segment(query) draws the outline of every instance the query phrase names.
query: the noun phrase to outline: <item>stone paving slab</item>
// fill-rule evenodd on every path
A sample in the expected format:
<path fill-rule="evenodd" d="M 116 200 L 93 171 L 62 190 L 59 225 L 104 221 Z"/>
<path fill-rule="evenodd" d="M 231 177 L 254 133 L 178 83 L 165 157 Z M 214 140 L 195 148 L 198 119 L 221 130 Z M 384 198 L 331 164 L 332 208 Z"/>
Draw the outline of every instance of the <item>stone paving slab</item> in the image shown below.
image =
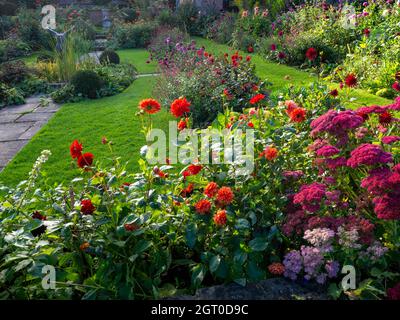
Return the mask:
<path fill-rule="evenodd" d="M 6 112 L 2 113 L 0 113 L 0 124 L 13 122 L 18 119 L 21 115 L 19 114 L 4 113 Z"/>
<path fill-rule="evenodd" d="M 52 115 L 52 113 L 46 112 L 33 112 L 31 113 L 25 114 L 16 120 L 17 123 L 22 122 L 46 122 Z"/>
<path fill-rule="evenodd" d="M 54 114 L 58 110 L 60 106 L 52 102 L 48 106 L 44 107 L 40 106 L 40 96 L 35 96 L 26 99 L 26 103 L 23 105 L 6 107 L 0 110 L 0 170 L 1 172 L 8 163 L 29 141 Z"/>
<path fill-rule="evenodd" d="M 28 129 L 34 125 L 34 122 L 26 122 L 22 125 L 14 122 L 15 123 L 11 123 L 1 124 L 0 127 L 0 142 L 13 141 L 18 140 L 21 135 L 25 133 Z"/>

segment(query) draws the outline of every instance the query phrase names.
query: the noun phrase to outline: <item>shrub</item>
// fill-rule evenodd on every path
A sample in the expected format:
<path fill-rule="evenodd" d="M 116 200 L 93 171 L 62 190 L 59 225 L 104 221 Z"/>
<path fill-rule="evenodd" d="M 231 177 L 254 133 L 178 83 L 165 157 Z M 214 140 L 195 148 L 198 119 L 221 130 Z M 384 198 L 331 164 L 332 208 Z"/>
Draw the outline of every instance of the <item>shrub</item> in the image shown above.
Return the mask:
<path fill-rule="evenodd" d="M 77 94 L 74 86 L 70 84 L 67 84 L 61 88 L 51 93 L 51 97 L 56 103 L 77 102 L 78 102 L 84 99 L 84 98 L 81 94 Z"/>
<path fill-rule="evenodd" d="M 19 57 L 28 55 L 31 51 L 31 47 L 27 44 L 26 43 L 16 39 L 12 39 L 14 40 L 0 40 L 0 62 L 3 62 L 14 59 Z"/>
<path fill-rule="evenodd" d="M 24 98 L 20 92 L 15 88 L 9 87 L 5 84 L 4 83 L 0 83 L 0 108 L 4 106 L 15 104 L 22 104 L 25 102 Z"/>
<path fill-rule="evenodd" d="M 145 48 L 150 42 L 153 35 L 156 30 L 157 26 L 154 22 L 146 22 L 140 21 L 135 23 L 118 25 L 115 28 L 112 33 L 113 36 L 112 41 L 113 47 L 122 48 Z"/>
<path fill-rule="evenodd" d="M 234 29 L 235 25 L 235 15 L 227 13 L 222 15 L 210 25 L 207 31 L 207 36 L 208 38 L 220 43 L 227 43 L 231 41 L 232 39 L 232 33 Z"/>
<path fill-rule="evenodd" d="M 20 82 L 26 78 L 30 73 L 30 70 L 23 61 L 9 61 L 11 62 L 6 62 L 0 65 L 0 81 L 10 85 L 16 84 Z"/>
<path fill-rule="evenodd" d="M 2 16 L 14 16 L 17 11 L 18 7 L 18 5 L 17 4 L 10 1 L 0 1 L 0 11 Z"/>
<path fill-rule="evenodd" d="M 100 56 L 99 60 L 101 64 L 119 64 L 120 62 L 120 58 L 118 54 L 113 50 L 109 49 L 104 50 Z"/>
<path fill-rule="evenodd" d="M 102 80 L 99 75 L 95 72 L 90 70 L 80 70 L 75 73 L 70 82 L 73 87 L 75 88 L 75 92 L 81 94 L 86 97 L 93 99 L 97 97 L 97 93 L 101 88 L 103 84 Z"/>
<path fill-rule="evenodd" d="M 196 127 L 204 127 L 211 123 L 215 118 L 218 112 L 223 112 L 221 101 L 225 100 L 225 107 L 228 107 L 237 112 L 241 111 L 243 107 L 243 101 L 248 99 L 258 90 L 264 91 L 265 86 L 255 74 L 254 65 L 250 62 L 250 57 L 246 58 L 236 53 L 231 56 L 227 55 L 220 57 L 215 57 L 208 53 L 203 49 L 196 49 L 195 42 L 188 45 L 182 44 L 175 45 L 170 44 L 174 49 L 173 53 L 166 51 L 165 58 L 159 60 L 159 64 L 161 68 L 162 76 L 158 80 L 155 93 L 164 103 L 168 105 L 175 99 L 183 95 L 191 101 L 192 105 L 191 109 L 193 124 Z"/>

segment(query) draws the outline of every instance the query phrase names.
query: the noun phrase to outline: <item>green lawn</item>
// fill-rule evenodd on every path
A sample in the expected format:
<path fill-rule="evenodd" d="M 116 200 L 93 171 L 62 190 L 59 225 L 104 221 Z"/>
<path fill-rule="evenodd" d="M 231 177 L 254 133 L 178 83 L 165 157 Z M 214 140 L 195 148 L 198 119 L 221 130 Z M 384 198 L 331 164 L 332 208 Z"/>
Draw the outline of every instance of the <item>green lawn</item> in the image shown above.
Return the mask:
<path fill-rule="evenodd" d="M 306 85 L 317 80 L 317 77 L 307 72 L 291 67 L 273 62 L 266 61 L 263 58 L 256 54 L 252 54 L 252 60 L 255 64 L 257 73 L 262 80 L 267 80 L 272 83 L 272 90 L 277 90 L 287 85 Z M 350 97 L 356 99 L 356 100 L 347 104 L 348 107 L 358 107 L 364 105 L 386 105 L 392 103 L 390 100 L 376 96 L 363 90 L 357 89 L 355 90 L 351 90 Z M 231 54 L 234 50 L 225 45 L 216 43 L 210 40 L 199 38 L 195 38 L 196 42 L 198 46 L 204 46 L 206 50 L 215 54 L 219 54 L 227 52 Z M 338 84 L 331 84 L 328 85 L 332 88 L 339 88 Z M 243 55 L 247 55 L 244 52 Z"/>
<path fill-rule="evenodd" d="M 110 158 L 109 148 L 101 143 L 103 135 L 113 142 L 115 154 L 121 157 L 123 162 L 129 161 L 129 169 L 136 168 L 140 147 L 145 143 L 143 135 L 140 133 L 141 125 L 140 119 L 135 114 L 138 110 L 138 103 L 141 99 L 151 97 L 151 93 L 155 80 L 152 76 L 138 79 L 124 92 L 116 96 L 95 100 L 89 100 L 78 103 L 64 105 L 56 114 L 25 147 L 0 174 L 0 180 L 8 185 L 14 185 L 25 179 L 33 164 L 43 149 L 48 149 L 53 153 L 45 166 L 45 170 L 48 174 L 50 182 L 68 181 L 77 175 L 77 169 L 71 165 L 71 158 L 69 154 L 69 145 L 75 139 L 79 139 L 83 144 L 85 152 L 92 152 L 97 160 L 105 162 Z M 167 130 L 170 116 L 165 110 L 154 116 L 155 127 Z"/>
<path fill-rule="evenodd" d="M 121 50 L 116 50 L 120 57 L 121 61 L 122 62 L 127 63 L 131 63 L 137 67 L 139 73 L 144 74 L 149 73 L 153 73 L 157 72 L 157 63 L 153 61 L 149 62 L 151 63 L 146 63 L 149 57 L 149 52 L 145 49 L 123 49 Z"/>

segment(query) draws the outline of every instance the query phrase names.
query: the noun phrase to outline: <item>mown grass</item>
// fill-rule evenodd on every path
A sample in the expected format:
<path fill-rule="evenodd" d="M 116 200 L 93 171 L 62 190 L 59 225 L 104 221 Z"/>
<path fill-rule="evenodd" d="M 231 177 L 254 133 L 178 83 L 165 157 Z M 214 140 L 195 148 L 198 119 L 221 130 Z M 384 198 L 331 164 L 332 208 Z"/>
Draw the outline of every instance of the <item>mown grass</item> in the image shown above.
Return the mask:
<path fill-rule="evenodd" d="M 140 147 L 145 144 L 144 136 L 141 132 L 141 119 L 135 115 L 139 101 L 150 96 L 155 81 L 155 77 L 144 77 L 136 80 L 129 88 L 119 95 L 96 100 L 88 100 L 78 103 L 64 105 L 47 124 L 39 132 L 17 155 L 0 174 L 0 181 L 8 185 L 15 185 L 20 181 L 26 179 L 27 175 L 36 159 L 44 149 L 50 150 L 52 155 L 44 167 L 50 183 L 59 182 L 67 182 L 79 174 L 76 166 L 71 165 L 71 158 L 69 154 L 69 146 L 74 139 L 79 139 L 83 144 L 85 152 L 91 152 L 95 155 L 95 159 L 105 163 L 109 161 L 111 155 L 108 146 L 102 145 L 102 136 L 114 142 L 113 148 L 115 155 L 120 156 L 122 162 L 129 161 L 128 168 L 132 170 L 136 168 Z M 170 116 L 164 109 L 154 117 L 154 126 L 167 131 Z"/>

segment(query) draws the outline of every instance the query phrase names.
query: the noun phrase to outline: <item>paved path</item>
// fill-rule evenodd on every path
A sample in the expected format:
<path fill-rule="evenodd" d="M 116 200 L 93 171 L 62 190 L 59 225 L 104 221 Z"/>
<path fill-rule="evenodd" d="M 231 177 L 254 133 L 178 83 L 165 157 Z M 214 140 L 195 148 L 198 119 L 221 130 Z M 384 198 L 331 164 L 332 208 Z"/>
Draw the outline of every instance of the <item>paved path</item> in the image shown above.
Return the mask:
<path fill-rule="evenodd" d="M 52 103 L 45 107 L 40 106 L 40 96 L 27 98 L 25 104 L 17 106 L 10 106 L 0 109 L 0 172 L 7 164 L 40 129 L 53 115 L 59 108 L 59 105 Z"/>

